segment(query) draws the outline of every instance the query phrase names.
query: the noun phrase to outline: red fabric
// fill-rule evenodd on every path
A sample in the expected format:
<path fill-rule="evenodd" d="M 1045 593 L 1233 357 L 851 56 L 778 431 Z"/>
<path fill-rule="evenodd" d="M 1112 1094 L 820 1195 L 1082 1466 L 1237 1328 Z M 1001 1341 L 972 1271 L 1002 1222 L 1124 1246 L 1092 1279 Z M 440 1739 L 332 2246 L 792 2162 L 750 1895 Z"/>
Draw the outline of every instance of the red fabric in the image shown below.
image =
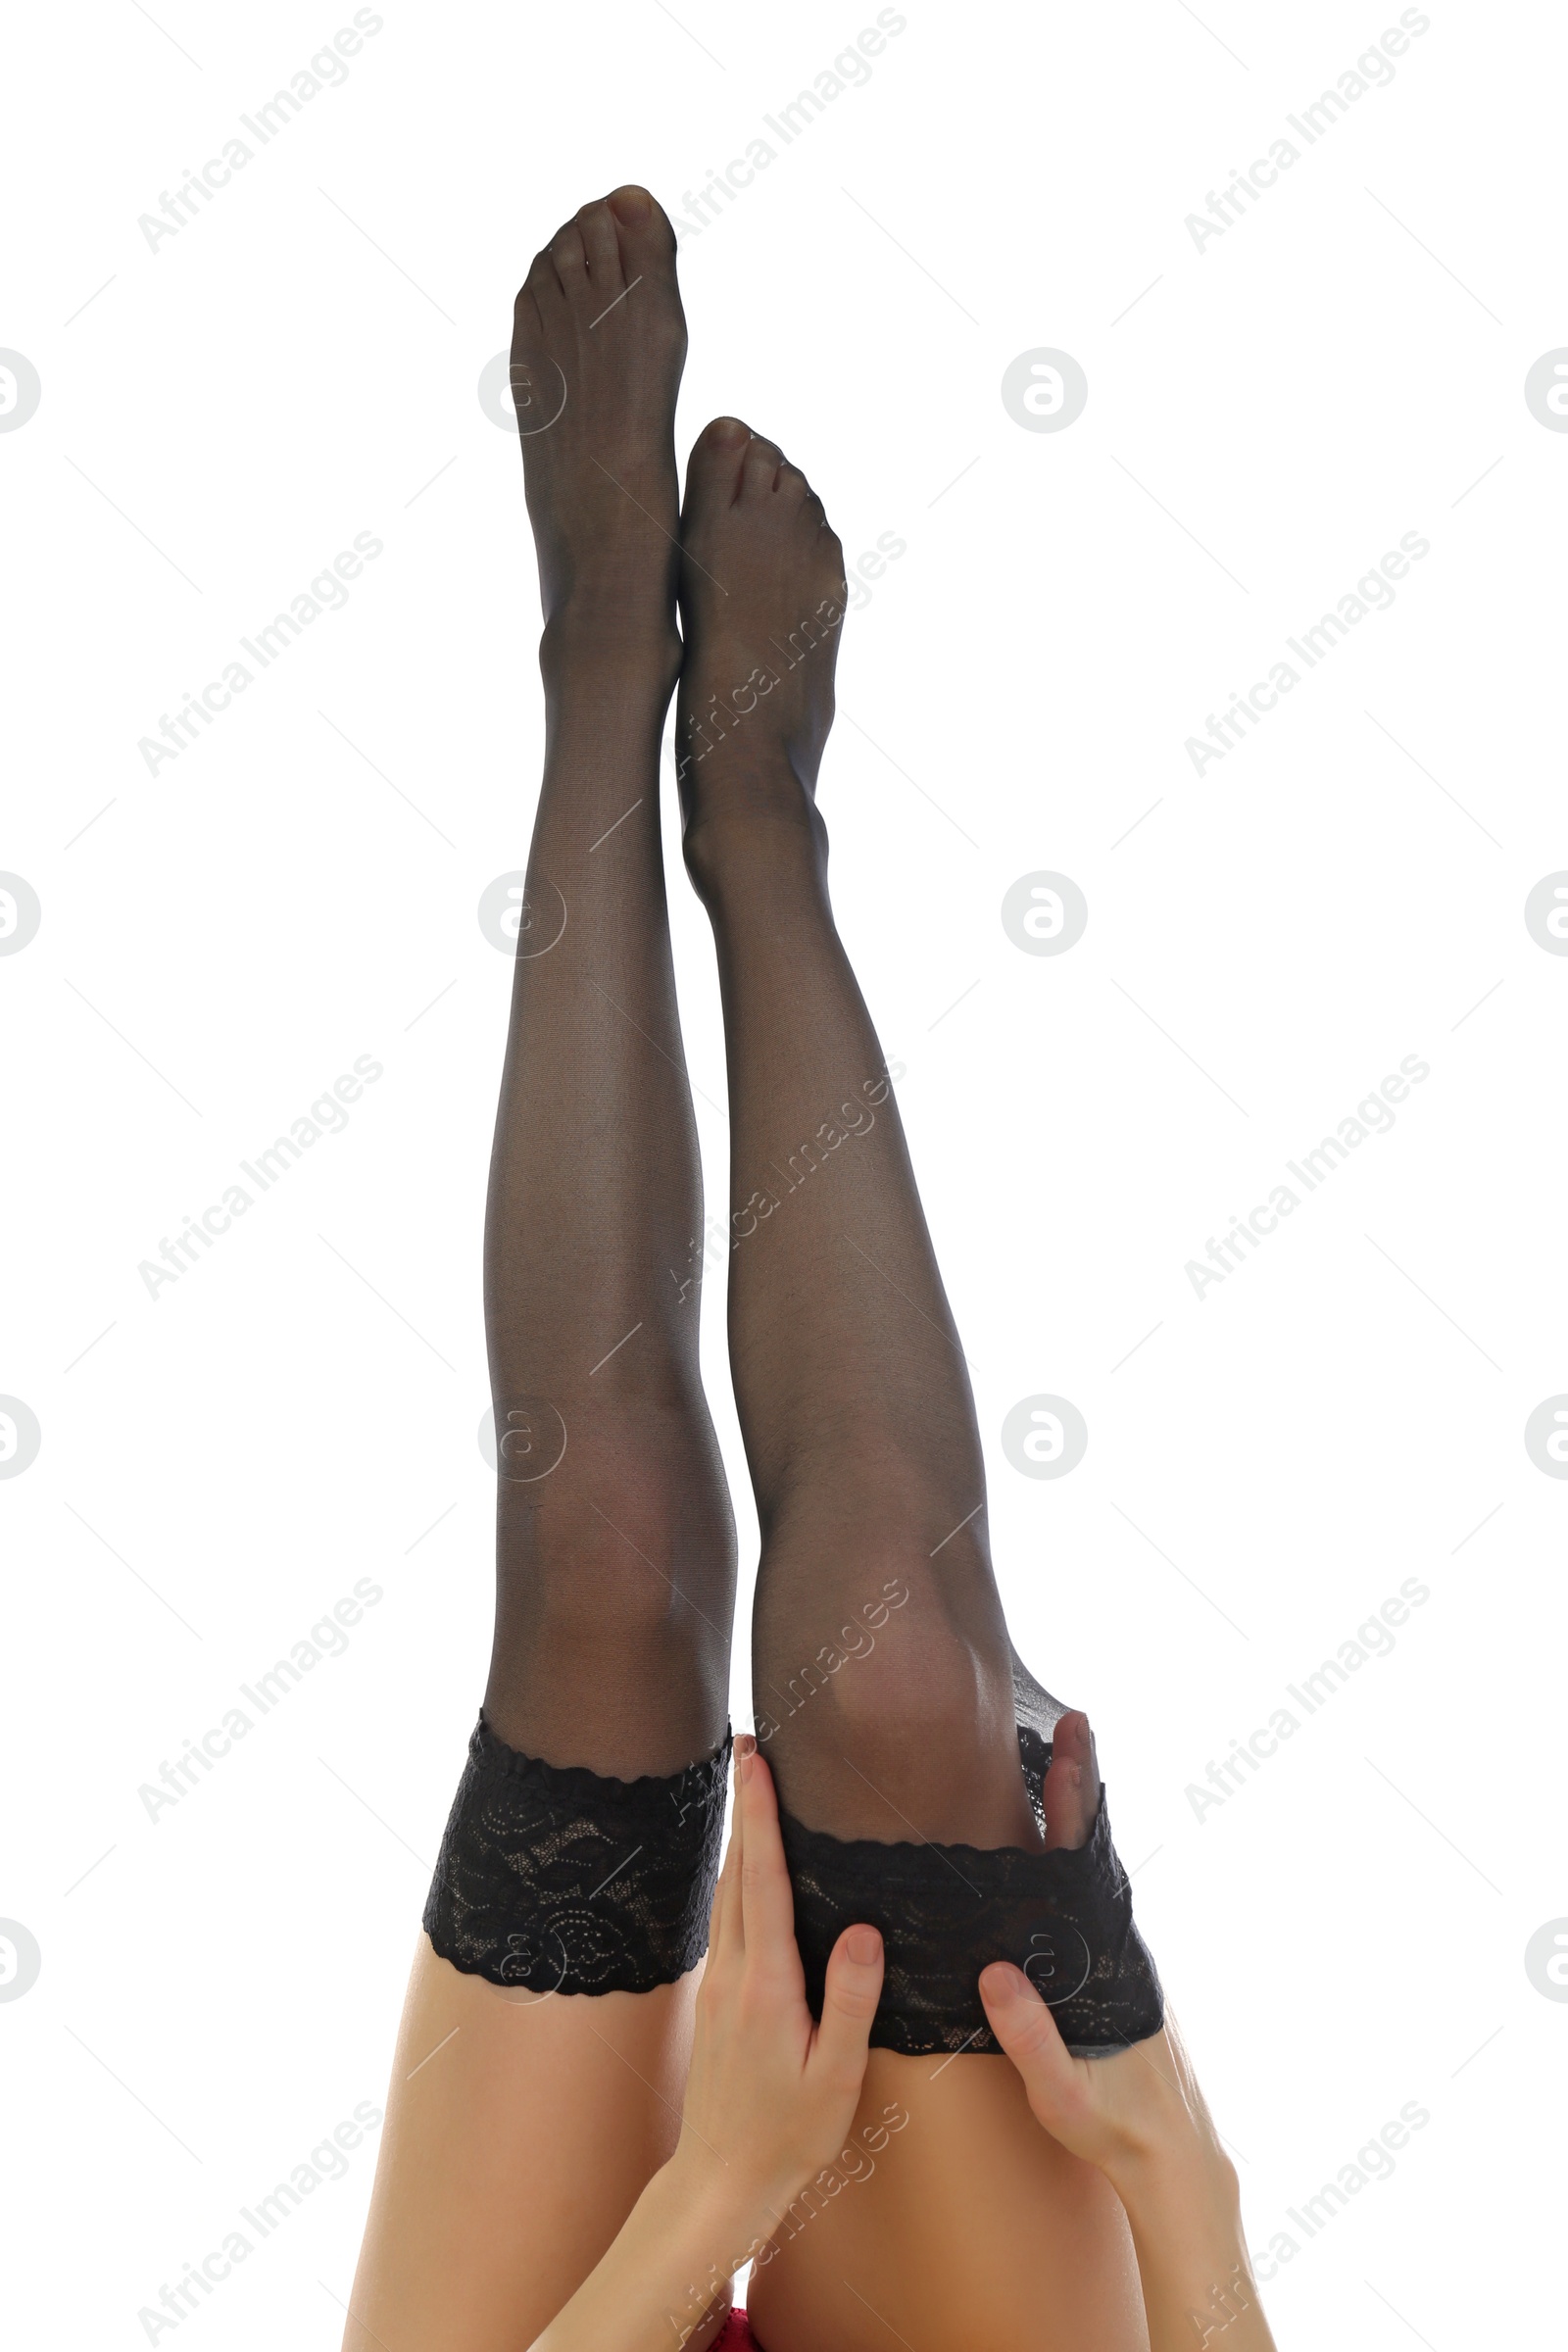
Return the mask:
<path fill-rule="evenodd" d="M 742 2307 L 733 2307 L 723 2330 L 713 2343 L 712 2352 L 763 2352 L 751 2329 L 747 2313 Z"/>

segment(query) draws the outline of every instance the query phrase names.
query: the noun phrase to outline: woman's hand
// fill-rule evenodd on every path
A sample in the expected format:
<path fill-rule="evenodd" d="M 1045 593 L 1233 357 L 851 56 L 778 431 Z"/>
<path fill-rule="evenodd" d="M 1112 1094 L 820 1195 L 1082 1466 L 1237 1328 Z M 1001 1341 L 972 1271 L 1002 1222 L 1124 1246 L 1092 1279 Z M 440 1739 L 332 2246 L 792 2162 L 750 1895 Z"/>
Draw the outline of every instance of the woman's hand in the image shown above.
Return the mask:
<path fill-rule="evenodd" d="M 1067 2052 L 1052 2012 L 1022 1969 L 997 1962 L 980 1974 L 980 1992 L 993 2032 L 1021 2076 L 1032 2111 L 1043 2127 L 1070 2152 L 1092 2162 L 1114 2180 L 1167 2156 L 1199 2161 L 1223 2176 L 1231 2170 L 1187 2054 L 1171 2022 L 1156 2034 L 1107 2059 L 1076 2059 Z"/>
<path fill-rule="evenodd" d="M 710 2193 L 776 2220 L 808 2181 L 839 2155 L 852 2128 L 866 2066 L 868 2035 L 883 1982 L 881 1936 L 869 1926 L 853 1926 L 840 1936 L 828 1963 L 821 2021 L 814 2022 L 808 2009 L 771 1775 L 750 1737 L 735 1741 L 735 1801 L 729 1848 L 715 1894 L 709 1956 L 697 2002 L 695 2037 L 675 2164 Z"/>
<path fill-rule="evenodd" d="M 711 2343 L 727 2313 L 730 2276 L 766 2244 L 798 2192 L 841 2152 L 851 2130 L 866 2065 L 868 2035 L 884 1975 L 881 1937 L 868 1927 L 852 1927 L 840 1937 L 828 1964 L 822 2020 L 814 2024 L 807 2000 L 771 1777 L 750 1737 L 735 1740 L 736 1796 L 729 1848 L 714 1899 L 708 1963 L 697 2000 L 694 2044 L 677 2151 L 649 2181 L 611 2247 L 531 2352 L 659 2352 L 662 2347 Z"/>
<path fill-rule="evenodd" d="M 1064 2046 L 1051 2011 L 1021 1969 L 998 1962 L 979 1977 L 981 1996 L 994 2033 L 1021 2077 L 1036 2120 L 1066 2148 L 1105 2172 L 1127 2214 L 1143 2288 L 1151 2352 L 1190 2352 L 1194 2342 L 1235 2352 L 1275 2352 L 1243 2235 L 1235 2169 L 1226 2155 L 1174 2025 L 1107 2059 L 1075 2060 Z"/>

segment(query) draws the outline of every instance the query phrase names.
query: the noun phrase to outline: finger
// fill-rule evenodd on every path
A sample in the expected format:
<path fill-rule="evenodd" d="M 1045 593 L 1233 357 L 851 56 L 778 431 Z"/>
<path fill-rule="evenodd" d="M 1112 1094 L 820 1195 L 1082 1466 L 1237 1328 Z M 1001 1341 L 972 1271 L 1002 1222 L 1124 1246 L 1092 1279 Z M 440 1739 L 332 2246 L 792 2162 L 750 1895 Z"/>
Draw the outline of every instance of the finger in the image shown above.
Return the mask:
<path fill-rule="evenodd" d="M 793 1899 L 779 1828 L 776 1797 L 770 1772 L 752 1740 L 738 1767 L 737 1812 L 743 1824 L 742 1904 L 747 1957 L 800 1963 L 794 1936 Z"/>
<path fill-rule="evenodd" d="M 744 1863 L 744 1826 L 740 1802 L 740 1772 L 743 1754 L 741 1741 L 737 1740 L 733 1754 L 734 1783 L 729 1840 L 720 1879 L 721 1909 L 719 1913 L 723 1954 L 739 1962 L 744 1959 L 745 1944 L 742 1889 Z"/>
<path fill-rule="evenodd" d="M 865 2070 L 870 2029 L 876 2012 L 884 1976 L 883 1938 L 875 1928 L 861 1924 L 847 1929 L 836 1942 L 827 1965 L 821 2017 L 810 2061 L 849 2087 L 858 2088 Z"/>
<path fill-rule="evenodd" d="M 709 1958 L 710 1969 L 732 1957 L 742 1958 L 744 1949 L 740 1916 L 740 1862 L 738 1834 L 732 1829 L 711 1905 Z"/>
<path fill-rule="evenodd" d="M 1063 2042 L 1052 2012 L 1023 1971 L 1008 1963 L 994 1963 L 981 1973 L 979 1985 L 982 2001 L 995 2035 L 1020 2074 L 1035 2111 L 1059 2110 L 1077 2087 L 1074 2063 Z"/>

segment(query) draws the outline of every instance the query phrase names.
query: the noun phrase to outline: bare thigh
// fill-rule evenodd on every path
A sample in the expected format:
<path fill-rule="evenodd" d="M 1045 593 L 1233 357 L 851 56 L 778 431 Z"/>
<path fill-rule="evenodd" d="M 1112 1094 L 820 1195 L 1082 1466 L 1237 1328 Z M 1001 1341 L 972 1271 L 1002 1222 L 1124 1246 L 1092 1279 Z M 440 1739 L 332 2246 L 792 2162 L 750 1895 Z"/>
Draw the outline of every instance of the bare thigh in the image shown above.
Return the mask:
<path fill-rule="evenodd" d="M 1013 2069 L 1003 2057 L 912 2058 L 874 2049 L 837 2189 L 792 2207 L 774 2258 L 754 2273 L 747 2303 L 765 2352 L 968 2352 L 993 2344 L 1012 2352 L 1148 2352 L 1148 2337 L 1132 2244 L 1121 2205 L 1100 2172 L 1063 2151 L 1034 2121 Z"/>
<path fill-rule="evenodd" d="M 689 2060 L 695 1992 L 702 1971 L 649 1993 L 544 1998 L 506 1990 L 452 1967 L 420 1936 L 397 2042 L 383 2136 L 343 2352 L 524 2352 L 608 2249 L 643 2187 L 673 2148 Z"/>

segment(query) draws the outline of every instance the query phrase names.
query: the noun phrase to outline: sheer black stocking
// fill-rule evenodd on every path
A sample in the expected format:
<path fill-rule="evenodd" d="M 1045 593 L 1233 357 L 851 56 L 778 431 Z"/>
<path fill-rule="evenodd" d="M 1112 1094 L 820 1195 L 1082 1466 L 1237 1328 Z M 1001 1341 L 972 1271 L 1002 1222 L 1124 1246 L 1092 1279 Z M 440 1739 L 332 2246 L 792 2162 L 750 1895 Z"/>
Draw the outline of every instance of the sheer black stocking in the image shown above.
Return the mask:
<path fill-rule="evenodd" d="M 803 1822 L 842 1838 L 952 1839 L 1038 1847 L 1041 1836 L 1019 1765 L 1010 1646 L 988 1557 L 983 1465 L 966 1368 L 931 1247 L 881 1049 L 833 922 L 813 782 L 833 710 L 832 670 L 843 594 L 842 552 L 802 473 L 738 422 L 720 419 L 700 438 L 691 461 L 683 521 L 682 606 L 687 643 L 677 722 L 689 865 L 714 923 L 726 1025 L 732 1126 L 731 1361 L 763 1539 L 753 1637 L 754 1707 L 785 1806 Z"/>
<path fill-rule="evenodd" d="M 1011 1649 L 989 1559 L 982 1457 L 965 1363 L 937 1268 L 881 1049 L 832 919 L 814 778 L 833 711 L 832 665 L 845 596 L 841 549 L 802 472 L 734 419 L 718 419 L 694 449 L 683 514 L 681 598 L 687 637 L 676 724 L 689 867 L 713 920 L 726 1025 L 732 1124 L 729 1334 L 733 1380 L 763 1536 L 753 1634 L 754 1709 L 782 1798 L 798 1937 L 813 2001 L 837 1932 L 861 1918 L 883 1931 L 888 1969 L 872 2041 L 906 2053 L 996 2049 L 976 1990 L 981 1968 L 1003 1957 L 1028 1969 L 1076 2052 L 1102 2055 L 1158 2029 L 1161 1998 L 1111 1840 L 1088 1728 L 1030 1678 Z"/>
<path fill-rule="evenodd" d="M 700 1167 L 675 1003 L 659 823 L 659 742 L 679 653 L 673 607 L 676 514 L 671 415 L 685 342 L 669 225 L 638 190 L 580 213 L 536 260 L 517 304 L 514 376 L 525 427 L 567 393 L 560 417 L 522 440 L 545 612 L 546 760 L 531 848 L 491 1175 L 485 1249 L 485 1309 L 499 1451 L 496 1631 L 484 1714 L 502 1740 L 534 1756 L 625 1779 L 677 1773 L 714 1748 L 725 1733 L 734 1569 L 734 1524 L 698 1370 L 698 1294 L 684 1283 L 702 1217 Z"/>
<path fill-rule="evenodd" d="M 671 408 L 684 341 L 668 224 L 637 191 L 622 191 L 562 230 L 519 295 L 514 358 L 528 487 L 545 611 L 546 761 L 526 883 L 487 1217 L 485 1300 L 499 1448 L 496 1636 L 486 1698 L 425 1914 L 434 1948 L 466 1969 L 543 1991 L 640 1990 L 685 1973 L 702 1952 L 718 1841 L 734 1567 L 733 1522 L 698 1372 L 700 1174 L 673 991 L 658 817 L 658 735 L 675 671 Z M 804 475 L 740 423 L 720 418 L 694 449 L 679 532 L 685 646 L 677 724 L 687 863 L 713 920 L 724 1010 L 732 1115 L 729 1324 L 732 1375 L 763 1534 L 753 1639 L 754 1708 L 782 1799 L 808 1986 L 840 1926 L 870 1917 L 888 1937 L 888 1984 L 873 2039 L 906 2050 L 989 2046 L 973 1981 L 993 1957 L 1030 1966 L 1075 2048 L 1111 2048 L 1158 2025 L 1158 1995 L 1110 1842 L 1088 1727 L 1031 1681 L 1012 1653 L 989 1559 L 982 1457 L 963 1356 L 938 1273 L 881 1049 L 833 922 L 814 779 L 832 716 L 832 662 L 845 599 L 841 551 Z"/>

